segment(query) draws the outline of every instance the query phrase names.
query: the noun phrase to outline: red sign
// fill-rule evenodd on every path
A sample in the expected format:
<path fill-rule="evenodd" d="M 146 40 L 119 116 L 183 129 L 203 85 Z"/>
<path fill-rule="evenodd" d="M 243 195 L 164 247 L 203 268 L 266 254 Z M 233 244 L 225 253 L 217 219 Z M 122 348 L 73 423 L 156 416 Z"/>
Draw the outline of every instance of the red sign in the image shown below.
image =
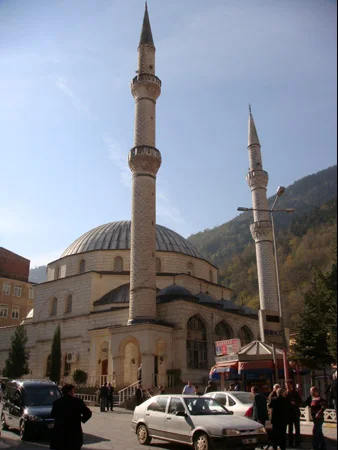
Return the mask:
<path fill-rule="evenodd" d="M 231 354 L 238 353 L 241 349 L 241 343 L 240 339 L 234 338 L 236 339 L 232 339 L 220 341 L 216 341 L 215 343 L 216 351 L 216 355 L 219 356 L 229 355 Z"/>

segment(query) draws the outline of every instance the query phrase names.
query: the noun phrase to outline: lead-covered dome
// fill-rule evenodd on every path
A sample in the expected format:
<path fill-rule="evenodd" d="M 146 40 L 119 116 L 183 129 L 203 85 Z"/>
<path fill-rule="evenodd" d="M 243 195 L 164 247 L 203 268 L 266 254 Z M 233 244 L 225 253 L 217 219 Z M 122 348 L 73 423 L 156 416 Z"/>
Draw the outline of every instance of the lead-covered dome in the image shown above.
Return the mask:
<path fill-rule="evenodd" d="M 97 250 L 119 250 L 130 249 L 131 221 L 118 221 L 99 226 L 84 234 L 71 244 L 62 254 L 60 258 L 72 255 Z M 191 243 L 174 231 L 160 225 L 156 225 L 156 250 L 180 253 L 194 257 L 202 258 Z"/>

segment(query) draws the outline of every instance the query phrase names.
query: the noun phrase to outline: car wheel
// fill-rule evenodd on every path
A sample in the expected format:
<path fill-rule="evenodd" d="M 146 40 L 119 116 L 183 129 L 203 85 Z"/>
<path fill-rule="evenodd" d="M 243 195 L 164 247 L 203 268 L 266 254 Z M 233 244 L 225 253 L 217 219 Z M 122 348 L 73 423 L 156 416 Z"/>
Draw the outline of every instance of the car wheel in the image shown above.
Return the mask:
<path fill-rule="evenodd" d="M 8 428 L 5 418 L 5 416 L 2 412 L 1 419 L 1 426 L 3 430 L 7 430 Z"/>
<path fill-rule="evenodd" d="M 149 433 L 147 427 L 143 424 L 142 424 L 138 426 L 137 430 L 137 434 L 138 440 L 141 445 L 147 445 L 151 442 L 152 438 L 149 435 Z"/>
<path fill-rule="evenodd" d="M 193 440 L 194 446 L 194 450 L 211 450 L 211 447 L 209 437 L 204 433 L 200 433 L 194 437 L 194 442 Z"/>
<path fill-rule="evenodd" d="M 23 419 L 20 423 L 20 436 L 21 440 L 28 440 L 29 436 L 29 432 L 28 431 L 26 422 Z"/>

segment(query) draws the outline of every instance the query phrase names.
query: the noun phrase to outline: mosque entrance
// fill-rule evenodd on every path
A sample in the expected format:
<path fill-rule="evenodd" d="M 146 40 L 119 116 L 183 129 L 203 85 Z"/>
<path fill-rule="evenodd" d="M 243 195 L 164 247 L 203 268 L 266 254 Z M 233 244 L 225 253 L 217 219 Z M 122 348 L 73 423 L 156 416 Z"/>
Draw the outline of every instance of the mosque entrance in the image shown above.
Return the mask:
<path fill-rule="evenodd" d="M 134 383 L 137 379 L 137 370 L 139 366 L 140 362 L 139 353 L 138 347 L 136 346 L 134 342 L 128 342 L 125 347 L 124 368 L 124 385 L 127 386 Z"/>
<path fill-rule="evenodd" d="M 102 384 L 106 382 L 107 382 L 108 368 L 108 359 L 104 359 L 106 360 L 102 360 L 101 365 L 101 366 Z"/>

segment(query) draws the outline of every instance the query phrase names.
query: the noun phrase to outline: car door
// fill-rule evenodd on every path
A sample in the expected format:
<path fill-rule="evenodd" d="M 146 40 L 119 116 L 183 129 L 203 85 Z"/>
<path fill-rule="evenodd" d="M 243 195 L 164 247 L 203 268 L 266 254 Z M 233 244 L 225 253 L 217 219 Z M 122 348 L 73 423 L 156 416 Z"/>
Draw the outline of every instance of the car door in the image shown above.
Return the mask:
<path fill-rule="evenodd" d="M 14 395 L 13 404 L 12 402 L 11 408 L 11 412 L 12 422 L 11 426 L 17 429 L 19 429 L 20 425 L 20 420 L 22 416 L 23 412 L 23 408 L 22 395 L 20 391 L 21 390 L 17 390 Z"/>
<path fill-rule="evenodd" d="M 165 435 L 168 439 L 172 440 L 186 443 L 191 442 L 191 436 L 193 429 L 193 425 L 191 420 L 187 413 L 185 406 L 182 401 L 180 397 L 171 397 L 169 402 L 168 411 L 165 417 Z"/>
<path fill-rule="evenodd" d="M 13 427 L 13 409 L 14 395 L 16 390 L 16 386 L 14 386 L 9 383 L 6 387 L 4 398 L 4 402 L 3 406 L 2 411 L 5 417 L 6 423 L 9 427 Z"/>
<path fill-rule="evenodd" d="M 145 413 L 145 417 L 144 418 L 148 429 L 151 436 L 165 437 L 164 422 L 165 424 L 165 415 L 168 398 L 167 396 L 159 396 L 154 398 L 154 400 L 148 407 Z"/>
<path fill-rule="evenodd" d="M 218 392 L 213 395 L 213 398 L 217 401 L 223 406 L 227 408 L 228 406 L 228 396 L 223 392 Z"/>

